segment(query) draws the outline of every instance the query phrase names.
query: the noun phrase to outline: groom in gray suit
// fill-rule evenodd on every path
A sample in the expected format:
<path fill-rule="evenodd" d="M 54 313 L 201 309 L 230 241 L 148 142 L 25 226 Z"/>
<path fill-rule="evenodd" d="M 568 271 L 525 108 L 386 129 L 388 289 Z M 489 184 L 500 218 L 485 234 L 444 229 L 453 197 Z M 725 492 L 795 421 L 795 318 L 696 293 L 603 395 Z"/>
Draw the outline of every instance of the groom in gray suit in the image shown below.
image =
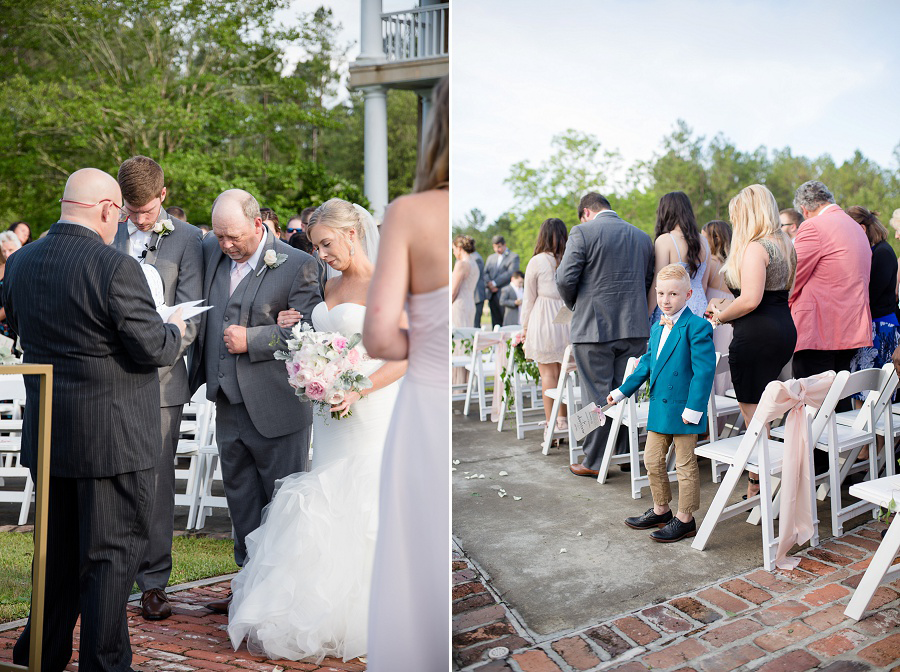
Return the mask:
<path fill-rule="evenodd" d="M 590 192 L 581 199 L 577 213 L 582 224 L 572 228 L 563 258 L 557 270 L 557 285 L 563 301 L 574 313 L 571 325 L 571 337 L 585 405 L 593 402 L 602 407 L 609 392 L 621 385 L 628 357 L 643 355 L 650 335 L 647 298 L 654 274 L 654 250 L 650 237 L 618 216 L 611 208 L 609 201 L 598 193 Z M 603 457 L 610 425 L 605 424 L 584 437 L 584 462 L 569 466 L 573 474 L 597 477 Z M 627 447 L 627 438 L 622 431 L 615 452 L 623 452 Z"/>
<path fill-rule="evenodd" d="M 162 279 L 165 304 L 170 306 L 202 298 L 202 235 L 196 227 L 168 215 L 162 204 L 166 197 L 163 169 L 153 160 L 144 156 L 135 156 L 125 161 L 119 168 L 118 179 L 128 220 L 119 224 L 113 246 L 141 263 L 154 267 Z M 171 616 L 171 608 L 165 591 L 172 569 L 172 541 L 174 525 L 175 469 L 174 461 L 179 437 L 183 406 L 191 397 L 183 355 L 196 337 L 199 324 L 197 319 L 188 322 L 175 365 L 159 369 L 162 445 L 155 471 L 156 494 L 151 519 L 148 544 L 140 565 L 136 581 L 142 592 L 141 603 L 142 616 L 148 620 L 161 620 Z M 163 222 L 169 222 L 173 230 L 162 229 Z"/>
<path fill-rule="evenodd" d="M 218 447 L 225 491 L 233 526 L 236 563 L 242 567 L 246 559 L 245 537 L 260 525 L 263 508 L 271 501 L 276 480 L 306 470 L 312 418 L 312 404 L 300 402 L 289 384 L 284 362 L 274 359 L 274 351 L 284 348 L 292 330 L 276 324 L 278 312 L 291 308 L 300 312 L 305 322 L 311 319 L 312 310 L 321 300 L 316 261 L 309 255 L 276 239 L 262 221 L 257 200 L 245 190 L 231 189 L 218 196 L 212 208 L 213 232 L 202 243 L 205 273 L 203 297 L 212 309 L 204 313 L 191 361 L 191 390 L 206 382 L 207 398 L 216 402 Z M 206 604 L 213 611 L 226 614 L 230 599 Z"/>

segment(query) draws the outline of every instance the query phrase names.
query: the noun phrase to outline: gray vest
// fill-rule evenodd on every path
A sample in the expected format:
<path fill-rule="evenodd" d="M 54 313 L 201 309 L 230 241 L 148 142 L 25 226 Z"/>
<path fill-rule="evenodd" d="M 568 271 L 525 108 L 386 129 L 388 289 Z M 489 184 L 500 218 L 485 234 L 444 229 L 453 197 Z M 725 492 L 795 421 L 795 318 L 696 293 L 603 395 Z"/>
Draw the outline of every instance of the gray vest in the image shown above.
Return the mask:
<path fill-rule="evenodd" d="M 231 261 L 225 257 L 225 263 L 220 264 L 210 290 L 209 304 L 213 306 L 208 321 L 208 329 L 218 325 L 218 347 L 208 347 L 206 353 L 206 362 L 207 398 L 214 398 L 220 389 L 231 404 L 243 403 L 236 372 L 236 364 L 238 356 L 228 352 L 222 335 L 228 326 L 239 324 L 242 299 L 253 275 L 253 270 L 246 274 L 229 299 Z"/>

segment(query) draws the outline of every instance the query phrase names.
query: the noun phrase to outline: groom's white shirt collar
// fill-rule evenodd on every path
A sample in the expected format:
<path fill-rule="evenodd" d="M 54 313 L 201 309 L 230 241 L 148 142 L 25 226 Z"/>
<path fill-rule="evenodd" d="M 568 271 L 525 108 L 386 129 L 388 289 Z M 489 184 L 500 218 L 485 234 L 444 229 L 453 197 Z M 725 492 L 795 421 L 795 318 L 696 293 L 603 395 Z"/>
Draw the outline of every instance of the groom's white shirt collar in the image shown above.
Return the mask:
<path fill-rule="evenodd" d="M 246 263 L 248 264 L 247 268 L 252 270 L 256 269 L 263 252 L 268 235 L 268 231 L 264 229 L 259 245 L 254 253 Z M 232 260 L 231 270 L 238 266 L 238 262 Z"/>
<path fill-rule="evenodd" d="M 597 219 L 600 215 L 605 213 L 609 213 L 613 214 L 617 216 L 617 214 L 614 210 L 608 209 L 604 210 L 602 210 L 596 214 L 594 218 L 592 219 Z"/>

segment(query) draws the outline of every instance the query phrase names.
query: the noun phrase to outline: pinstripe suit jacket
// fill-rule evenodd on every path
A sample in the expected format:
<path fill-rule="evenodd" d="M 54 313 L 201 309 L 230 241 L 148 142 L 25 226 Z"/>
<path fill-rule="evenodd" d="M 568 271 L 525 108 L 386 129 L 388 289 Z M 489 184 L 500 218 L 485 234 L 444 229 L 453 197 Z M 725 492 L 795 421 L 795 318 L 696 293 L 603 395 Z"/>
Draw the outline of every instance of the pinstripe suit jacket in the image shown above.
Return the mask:
<path fill-rule="evenodd" d="M 104 244 L 99 235 L 82 225 L 60 221 L 52 226 L 47 236 L 21 249 L 7 261 L 2 298 L 9 322 L 20 338 L 26 363 L 53 364 L 52 433 L 51 476 L 85 478 L 107 477 L 148 468 L 158 462 L 160 439 L 159 385 L 157 367 L 171 365 L 177 358 L 182 336 L 176 326 L 163 323 L 156 311 L 144 276 L 135 260 Z M 36 466 L 39 380 L 31 376 L 26 378 L 27 402 L 23 424 L 22 461 L 28 467 Z"/>
<path fill-rule="evenodd" d="M 163 283 L 165 303 L 170 306 L 202 298 L 203 262 L 201 247 L 202 236 L 199 229 L 178 219 L 172 218 L 161 208 L 157 221 L 170 218 L 175 230 L 163 237 L 153 234 L 150 239 L 147 253 L 143 263 L 154 266 L 160 274 Z M 196 337 L 199 327 L 199 320 L 193 319 L 186 322 L 186 330 L 182 341 L 178 359 L 173 366 L 159 368 L 162 407 L 186 404 L 191 396 L 188 381 L 187 369 L 182 356 Z M 120 223 L 113 246 L 128 255 L 129 249 L 129 236 L 127 223 Z"/>
<path fill-rule="evenodd" d="M 284 362 L 274 359 L 274 351 L 284 349 L 291 330 L 276 325 L 277 313 L 290 308 L 300 311 L 305 322 L 311 321 L 312 309 L 322 300 L 318 280 L 318 265 L 313 257 L 274 238 L 267 228 L 264 250 L 274 249 L 278 254 L 287 254 L 287 261 L 272 270 L 264 264 L 264 252 L 249 278 L 249 284 L 244 292 L 237 324 L 247 328 L 248 352 L 237 356 L 236 367 L 237 381 L 248 413 L 257 431 L 267 438 L 281 437 L 301 430 L 312 423 L 312 410 L 309 402 L 300 402 L 289 384 Z M 224 307 L 220 306 L 203 313 L 198 336 L 191 351 L 189 368 L 192 392 L 206 381 L 206 358 L 218 358 L 224 330 Z M 223 254 L 216 237 L 212 234 L 205 237 L 202 244 L 205 268 L 203 297 L 208 300 L 213 282 L 229 283 L 231 260 Z"/>

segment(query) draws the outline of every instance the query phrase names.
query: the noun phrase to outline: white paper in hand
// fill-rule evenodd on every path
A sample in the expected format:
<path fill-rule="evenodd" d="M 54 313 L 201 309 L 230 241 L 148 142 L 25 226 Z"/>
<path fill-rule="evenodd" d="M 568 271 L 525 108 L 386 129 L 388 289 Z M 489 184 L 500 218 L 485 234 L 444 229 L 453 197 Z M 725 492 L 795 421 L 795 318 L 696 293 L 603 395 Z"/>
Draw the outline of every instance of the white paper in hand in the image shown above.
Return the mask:
<path fill-rule="evenodd" d="M 179 308 L 183 308 L 182 319 L 185 321 L 202 313 L 212 308 L 212 306 L 198 306 L 203 300 L 199 300 L 187 302 L 173 306 L 160 305 L 157 309 L 163 321 L 167 321 L 172 314 Z"/>
<path fill-rule="evenodd" d="M 569 418 L 569 423 L 572 428 L 576 440 L 582 440 L 585 436 L 599 427 L 605 424 L 606 420 L 605 412 L 613 406 L 613 404 L 608 404 L 598 409 L 595 403 L 590 403 L 582 409 Z"/>
<path fill-rule="evenodd" d="M 571 324 L 574 312 L 564 305 L 563 305 L 558 312 L 553 321 L 553 324 Z"/>

